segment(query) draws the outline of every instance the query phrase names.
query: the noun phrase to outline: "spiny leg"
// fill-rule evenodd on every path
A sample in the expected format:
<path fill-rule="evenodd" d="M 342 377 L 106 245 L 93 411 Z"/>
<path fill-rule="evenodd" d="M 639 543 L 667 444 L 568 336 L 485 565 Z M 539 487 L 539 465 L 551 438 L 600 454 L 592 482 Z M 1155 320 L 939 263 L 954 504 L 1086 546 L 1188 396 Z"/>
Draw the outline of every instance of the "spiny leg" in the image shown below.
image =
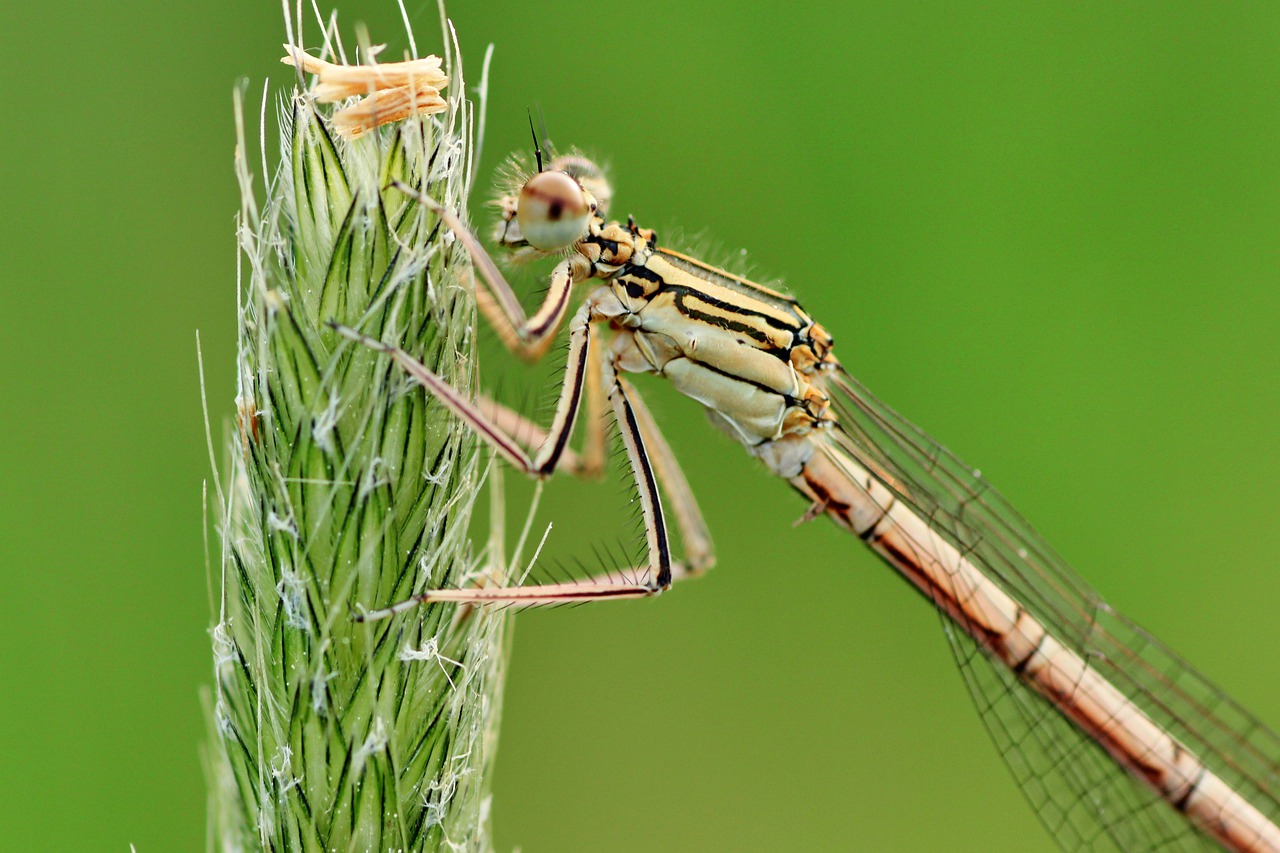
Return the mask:
<path fill-rule="evenodd" d="M 532 476 L 545 477 L 554 471 L 566 448 L 581 400 L 584 381 L 587 375 L 586 360 L 591 333 L 589 305 L 584 305 L 571 322 L 565 378 L 556 407 L 552 423 L 540 448 L 532 458 L 520 443 L 475 404 L 439 376 L 404 351 L 334 322 L 329 324 L 343 336 L 370 348 L 387 354 L 516 468 Z"/>
<path fill-rule="evenodd" d="M 617 381 L 626 385 L 636 417 L 637 423 L 660 484 L 672 510 L 684 544 L 684 558 L 689 576 L 699 574 L 713 567 L 715 563 L 714 547 L 709 530 L 683 471 L 643 399 L 629 383 L 619 377 Z"/>
<path fill-rule="evenodd" d="M 593 335 L 589 338 L 586 368 L 586 421 L 581 462 L 583 466 L 581 476 L 591 477 L 603 474 L 607 456 L 607 434 L 605 420 L 607 409 L 600 339 L 598 335 Z"/>
<path fill-rule="evenodd" d="M 713 567 L 715 563 L 714 548 L 709 531 L 692 490 L 680 466 L 642 397 L 631 383 L 618 376 L 617 381 L 624 385 L 648 456 L 652 464 L 657 482 L 673 514 L 684 545 L 683 570 L 673 563 L 673 579 L 698 575 Z M 505 406 L 482 397 L 477 402 L 478 407 L 500 427 L 514 435 L 519 435 L 526 446 L 536 446 L 546 441 L 546 433 L 536 424 Z M 599 472 L 587 460 L 597 446 L 603 454 L 606 436 L 602 417 L 595 420 L 600 426 L 589 434 L 581 457 L 566 448 L 557 469 L 581 477 L 590 477 Z M 588 412 L 593 394 L 593 382 L 588 378 L 585 392 Z M 593 361 L 593 353 L 588 351 L 588 372 Z M 592 345 L 598 340 L 594 334 L 591 339 Z"/>
<path fill-rule="evenodd" d="M 532 316 L 527 316 L 514 291 L 482 244 L 456 214 L 426 195 L 398 181 L 393 183 L 394 187 L 436 213 L 467 250 L 484 283 L 476 282 L 477 306 L 486 319 L 496 330 L 500 339 L 509 350 L 526 360 L 537 360 L 545 353 L 566 313 L 573 284 L 586 276 L 575 275 L 582 270 L 569 259 L 562 260 L 552 271 L 547 293 L 542 304 Z"/>
<path fill-rule="evenodd" d="M 510 408 L 483 395 L 478 395 L 475 404 L 480 413 L 491 421 L 496 428 L 507 433 L 527 449 L 535 450 L 545 444 L 548 438 L 547 430 Z M 588 478 L 594 476 L 596 472 L 588 470 L 587 464 L 580 455 L 570 447 L 566 447 L 562 452 L 555 471 L 564 472 L 576 477 Z M 591 393 L 588 385 L 584 393 Z"/>
<path fill-rule="evenodd" d="M 583 417 L 585 432 L 582 451 L 579 455 L 567 446 L 563 451 L 556 469 L 584 479 L 592 479 L 600 476 L 604 469 L 607 445 L 607 434 L 604 420 L 606 409 L 598 334 L 591 334 L 588 338 L 584 381 L 585 412 Z M 485 396 L 479 396 L 476 401 L 477 408 L 500 429 L 515 437 L 527 448 L 537 448 L 545 445 L 548 438 L 547 431 L 519 413 Z M 662 464 L 655 460 L 660 480 L 662 477 Z M 642 433 L 645 427 L 642 419 Z"/>
<path fill-rule="evenodd" d="M 684 564 L 689 575 L 699 574 L 715 565 L 715 553 L 709 530 L 683 471 L 643 399 L 634 386 L 615 373 L 615 381 L 623 384 L 635 414 L 638 427 L 664 497 L 668 500 L 684 544 Z M 581 478 L 591 478 L 601 473 L 604 467 L 607 439 L 604 421 L 604 378 L 598 336 L 593 334 L 588 338 L 585 386 L 587 432 L 581 456 L 566 447 L 556 468 Z M 527 447 L 545 446 L 548 435 L 541 427 L 509 408 L 486 397 L 479 397 L 476 407 L 500 429 L 518 438 Z"/>
<path fill-rule="evenodd" d="M 520 606 L 547 605 L 575 602 L 649 597 L 663 592 L 676 580 L 689 576 L 691 572 L 682 564 L 672 562 L 665 519 L 660 500 L 655 469 L 646 447 L 633 392 L 628 384 L 621 380 L 612 364 L 603 363 L 604 380 L 610 388 L 609 395 L 615 419 L 621 433 L 641 501 L 649 560 L 647 565 L 594 577 L 583 581 L 515 587 L 475 588 L 432 590 L 387 608 L 370 612 L 357 617 L 361 621 L 384 618 L 427 602 L 449 602 L 469 604 L 514 604 Z M 645 576 L 650 580 L 626 580 L 632 576 Z"/>

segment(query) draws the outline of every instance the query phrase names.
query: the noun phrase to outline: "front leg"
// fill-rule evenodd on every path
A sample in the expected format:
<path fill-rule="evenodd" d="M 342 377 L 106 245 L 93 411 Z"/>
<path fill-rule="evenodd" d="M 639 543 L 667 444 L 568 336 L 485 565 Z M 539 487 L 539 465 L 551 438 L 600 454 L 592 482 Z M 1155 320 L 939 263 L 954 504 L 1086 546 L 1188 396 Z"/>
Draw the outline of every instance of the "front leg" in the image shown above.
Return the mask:
<path fill-rule="evenodd" d="M 402 350 L 331 321 L 330 326 L 345 337 L 370 348 L 387 354 L 516 468 L 531 476 L 547 477 L 555 470 L 564 453 L 581 403 L 584 384 L 589 372 L 586 364 L 590 338 L 592 334 L 590 304 L 584 304 L 570 323 L 569 347 L 565 376 L 551 425 L 542 444 L 534 455 L 530 456 L 508 430 L 442 378 Z"/>
<path fill-rule="evenodd" d="M 562 260 L 552 271 L 547 292 L 542 304 L 532 316 L 527 316 L 513 289 L 502 274 L 496 263 L 478 239 L 453 211 L 441 205 L 431 197 L 399 181 L 392 186 L 437 214 L 443 224 L 451 230 L 467 251 L 481 280 L 474 280 L 477 306 L 507 348 L 524 360 L 535 361 L 545 354 L 566 314 L 573 285 L 590 277 L 590 268 L 585 258 L 577 254 Z"/>
<path fill-rule="evenodd" d="M 580 455 L 569 448 L 564 449 L 557 469 L 583 479 L 597 479 L 603 474 L 606 462 L 607 442 L 605 419 L 606 405 L 599 335 L 593 333 L 588 336 L 586 355 L 584 405 L 585 435 Z M 478 409 L 503 431 L 517 437 L 526 448 L 537 448 L 546 444 L 548 437 L 547 432 L 524 416 L 505 406 L 481 395 L 476 402 Z M 662 478 L 662 462 L 657 460 L 658 475 Z M 647 411 L 640 405 L 641 414 L 647 417 Z M 642 433 L 646 422 L 642 417 Z"/>
<path fill-rule="evenodd" d="M 648 554 L 648 565 L 614 571 L 582 581 L 514 587 L 474 588 L 431 590 L 389 607 L 357 616 L 359 621 L 385 618 L 427 602 L 449 602 L 471 604 L 514 604 L 522 606 L 547 605 L 574 602 L 649 597 L 665 591 L 675 581 L 695 573 L 683 564 L 673 562 L 665 518 L 658 490 L 659 476 L 646 444 L 646 420 L 651 428 L 652 423 L 630 386 L 618 376 L 611 360 L 601 366 L 615 420 L 622 437 L 641 503 Z M 566 378 L 565 387 L 581 384 L 582 378 L 573 379 L 574 360 L 570 357 L 570 376 Z M 695 542 L 706 541 L 704 528 L 685 535 Z M 412 372 L 426 381 L 435 375 L 420 367 Z M 483 416 L 477 411 L 470 415 L 458 413 L 473 425 Z M 697 554 L 700 569 L 710 562 L 709 553 Z M 544 448 L 552 444 L 557 429 L 555 423 Z M 480 433 L 497 448 L 502 449 L 487 433 Z M 399 350 L 383 348 L 394 356 Z M 456 411 L 455 405 L 445 398 L 446 404 Z M 702 522 L 694 507 L 693 514 Z"/>

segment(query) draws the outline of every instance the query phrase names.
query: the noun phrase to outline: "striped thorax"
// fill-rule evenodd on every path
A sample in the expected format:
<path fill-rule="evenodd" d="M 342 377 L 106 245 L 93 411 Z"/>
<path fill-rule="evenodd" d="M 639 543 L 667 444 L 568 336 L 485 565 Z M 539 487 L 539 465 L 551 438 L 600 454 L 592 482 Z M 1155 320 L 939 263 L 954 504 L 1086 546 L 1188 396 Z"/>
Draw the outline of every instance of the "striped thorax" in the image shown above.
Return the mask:
<path fill-rule="evenodd" d="M 655 232 L 628 220 L 625 224 L 605 219 L 595 194 L 607 198 L 612 194 L 598 169 L 582 157 L 558 158 L 503 200 L 504 218 L 498 241 L 518 254 L 565 253 L 574 283 L 600 278 L 605 284 L 587 297 L 597 319 L 607 318 L 618 334 L 612 345 L 618 367 L 627 372 L 651 372 L 668 378 L 679 391 L 705 405 L 715 423 L 759 454 L 769 443 L 803 436 L 834 421 L 827 396 L 820 387 L 819 372 L 836 366 L 829 336 L 793 298 L 659 245 Z M 559 243 L 533 240 L 553 232 L 568 238 Z"/>

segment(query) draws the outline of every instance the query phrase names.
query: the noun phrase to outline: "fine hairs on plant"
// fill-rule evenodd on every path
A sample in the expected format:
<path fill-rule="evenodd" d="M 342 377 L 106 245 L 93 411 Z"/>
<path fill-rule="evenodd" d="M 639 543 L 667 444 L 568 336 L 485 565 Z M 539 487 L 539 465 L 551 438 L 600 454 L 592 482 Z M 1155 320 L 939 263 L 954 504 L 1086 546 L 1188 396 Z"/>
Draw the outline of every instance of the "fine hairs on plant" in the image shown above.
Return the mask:
<path fill-rule="evenodd" d="M 237 91 L 235 172 L 240 186 L 236 419 L 215 486 L 213 687 L 208 696 L 209 850 L 489 850 L 489 768 L 495 751 L 507 633 L 504 615 L 432 604 L 385 621 L 357 623 L 352 614 L 433 589 L 505 577 L 499 546 L 473 551 L 467 533 L 481 474 L 479 449 L 471 433 L 384 357 L 337 335 L 325 324 L 332 319 L 408 351 L 465 393 L 475 385 L 474 307 L 465 254 L 427 208 L 391 186 L 396 180 L 465 215 L 477 150 L 477 107 L 465 99 L 461 57 L 442 9 L 443 59 L 420 58 L 411 31 L 402 57 L 381 52 L 364 37 L 350 55 L 337 35 L 336 16 L 319 22 L 320 39 L 306 45 L 301 14 L 286 21 L 286 53 L 295 85 L 274 99 L 264 87 L 256 139 L 246 135 L 241 90 Z M 279 113 L 279 152 L 268 151 L 268 111 Z"/>

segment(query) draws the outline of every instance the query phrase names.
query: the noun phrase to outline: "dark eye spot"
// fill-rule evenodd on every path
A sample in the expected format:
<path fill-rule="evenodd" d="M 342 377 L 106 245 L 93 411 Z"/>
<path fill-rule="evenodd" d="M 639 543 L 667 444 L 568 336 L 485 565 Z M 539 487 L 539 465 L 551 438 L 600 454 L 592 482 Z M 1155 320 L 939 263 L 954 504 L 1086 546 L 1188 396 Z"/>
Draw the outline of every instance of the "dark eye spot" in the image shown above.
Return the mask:
<path fill-rule="evenodd" d="M 547 214 L 549 221 L 557 221 L 563 216 L 563 203 L 558 200 L 552 200 L 549 205 Z"/>

